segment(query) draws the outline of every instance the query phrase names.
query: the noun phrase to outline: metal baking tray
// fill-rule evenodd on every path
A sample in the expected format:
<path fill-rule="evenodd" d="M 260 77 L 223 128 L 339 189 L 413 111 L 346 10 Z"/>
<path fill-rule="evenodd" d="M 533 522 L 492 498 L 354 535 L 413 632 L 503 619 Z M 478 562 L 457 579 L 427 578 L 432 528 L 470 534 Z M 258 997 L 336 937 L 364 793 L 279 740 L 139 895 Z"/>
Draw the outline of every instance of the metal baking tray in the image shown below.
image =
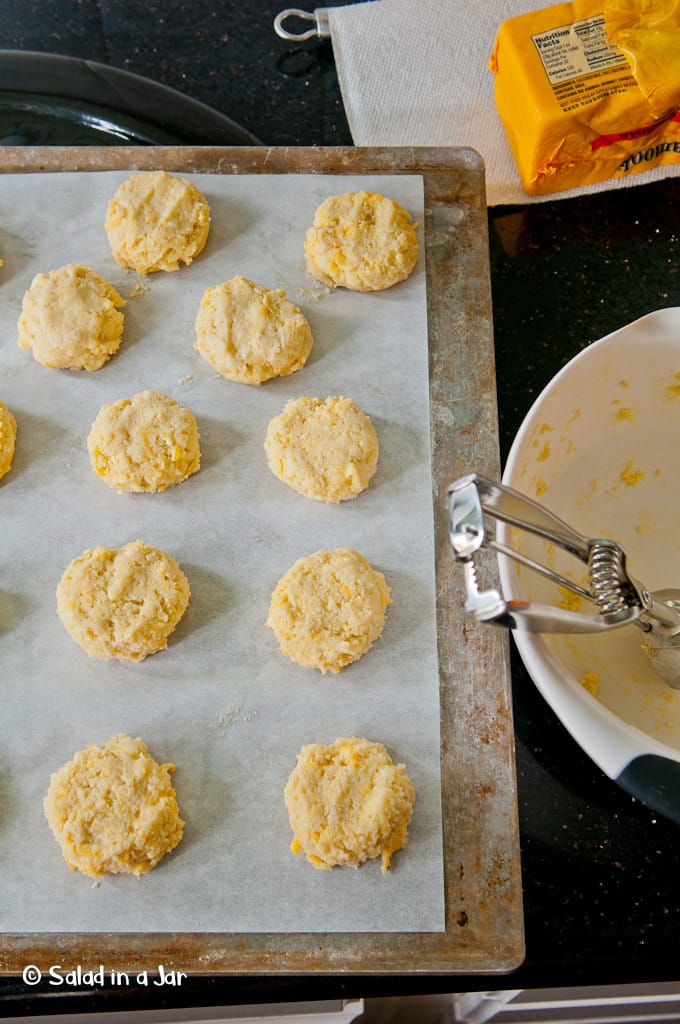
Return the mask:
<path fill-rule="evenodd" d="M 495 477 L 500 467 L 484 174 L 483 161 L 473 149 L 457 148 L 5 147 L 0 153 L 0 171 L 18 173 L 123 169 L 160 169 L 189 173 L 248 174 L 417 174 L 423 177 L 425 200 L 424 229 L 430 369 L 430 397 L 441 718 L 441 765 L 446 926 L 444 932 L 396 933 L 178 934 L 44 933 L 0 935 L 0 973 L 19 974 L 27 963 L 46 969 L 56 963 L 130 972 L 163 968 L 199 975 L 303 974 L 458 974 L 510 972 L 525 958 L 508 640 L 506 634 L 471 623 L 464 611 L 461 578 L 448 546 L 447 484 L 470 469 Z"/>

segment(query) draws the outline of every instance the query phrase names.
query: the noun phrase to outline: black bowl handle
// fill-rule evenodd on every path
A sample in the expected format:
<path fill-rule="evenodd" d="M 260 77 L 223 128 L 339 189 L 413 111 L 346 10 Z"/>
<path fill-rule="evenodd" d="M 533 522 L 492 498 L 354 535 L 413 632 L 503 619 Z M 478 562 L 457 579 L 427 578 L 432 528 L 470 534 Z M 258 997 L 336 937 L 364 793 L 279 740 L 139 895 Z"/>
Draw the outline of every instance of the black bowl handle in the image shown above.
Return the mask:
<path fill-rule="evenodd" d="M 680 824 L 680 763 L 656 754 L 642 754 L 632 759 L 619 775 L 616 780 L 623 788 L 645 804 L 676 823 Z"/>

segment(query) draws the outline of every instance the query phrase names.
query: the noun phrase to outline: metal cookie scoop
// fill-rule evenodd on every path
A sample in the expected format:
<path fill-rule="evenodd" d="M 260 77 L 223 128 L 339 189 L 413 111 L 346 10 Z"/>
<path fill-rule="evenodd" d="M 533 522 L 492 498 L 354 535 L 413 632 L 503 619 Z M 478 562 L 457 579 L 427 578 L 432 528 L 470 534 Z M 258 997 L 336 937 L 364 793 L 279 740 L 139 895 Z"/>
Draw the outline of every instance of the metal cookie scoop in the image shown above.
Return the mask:
<path fill-rule="evenodd" d="M 473 612 L 479 621 L 495 623 L 513 629 L 551 633 L 583 633 L 610 630 L 634 622 L 645 632 L 642 648 L 652 659 L 657 674 L 671 687 L 680 690 L 680 590 L 665 589 L 650 593 L 644 585 L 628 574 L 624 549 L 613 540 L 585 538 L 530 498 L 479 475 L 469 474 L 452 483 L 448 490 L 450 505 L 450 539 L 456 560 L 463 565 L 467 599 L 465 609 Z M 485 546 L 538 572 L 560 586 L 596 604 L 599 612 L 590 614 L 516 600 L 505 601 L 497 590 L 479 590 L 474 555 Z M 544 539 L 574 556 L 587 566 L 588 584 L 584 587 L 498 541 L 490 529 L 489 520 L 499 521 Z"/>

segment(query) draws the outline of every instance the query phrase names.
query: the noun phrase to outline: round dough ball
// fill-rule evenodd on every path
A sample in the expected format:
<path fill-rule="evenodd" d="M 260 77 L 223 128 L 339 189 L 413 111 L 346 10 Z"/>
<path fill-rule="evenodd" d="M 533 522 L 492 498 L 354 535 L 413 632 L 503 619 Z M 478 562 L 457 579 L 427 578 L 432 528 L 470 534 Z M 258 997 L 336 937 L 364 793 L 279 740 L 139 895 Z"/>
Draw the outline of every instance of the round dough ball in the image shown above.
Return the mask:
<path fill-rule="evenodd" d="M 105 220 L 105 227 L 113 255 L 119 264 L 133 269 L 142 275 L 158 271 L 174 272 L 180 269 L 180 264 L 189 264 L 203 251 L 210 229 L 210 210 L 207 202 L 198 189 L 189 180 L 169 175 L 166 171 L 138 172 L 121 184 L 109 203 Z"/>
<path fill-rule="evenodd" d="M 331 287 L 339 286 L 362 292 L 386 289 L 408 277 L 417 262 L 419 247 L 415 223 L 406 209 L 397 202 L 382 195 L 363 190 L 329 197 L 316 210 L 313 225 L 306 233 L 305 250 L 309 274 Z"/>
<path fill-rule="evenodd" d="M 355 737 L 340 738 L 330 745 L 311 744 L 303 747 L 284 790 L 284 798 L 294 836 L 291 848 L 295 854 L 301 850 L 317 869 L 328 869 L 338 865 L 359 866 L 368 859 L 381 857 L 383 873 L 389 868 L 392 855 L 407 844 L 407 831 L 415 801 L 415 791 L 403 764 L 394 764 L 383 744 Z"/>
<path fill-rule="evenodd" d="M 328 551 L 321 550 L 297 560 L 277 584 L 272 596 L 266 625 L 273 629 L 283 654 L 299 665 L 337 673 L 366 653 L 384 629 L 386 607 L 391 603 L 389 588 L 382 573 L 373 569 L 363 555 L 348 547 Z"/>
<path fill-rule="evenodd" d="M 69 867 L 96 879 L 108 873 L 128 873 L 139 876 L 155 867 L 165 854 L 175 848 L 182 838 L 184 826 L 170 777 L 175 768 L 174 764 L 159 764 L 152 758 L 144 741 L 122 734 L 101 745 L 90 745 L 52 775 L 49 788 L 43 802 L 46 818 Z"/>
<path fill-rule="evenodd" d="M 368 416 L 350 399 L 343 397 L 330 397 L 324 401 L 314 398 L 302 397 L 288 402 L 282 413 L 272 419 L 269 424 L 264 445 L 269 465 L 275 476 L 303 495 L 330 503 L 335 503 L 353 498 L 366 488 L 377 468 L 379 445 L 376 432 Z"/>
<path fill-rule="evenodd" d="M 274 377 L 289 375 L 304 366 L 313 346 L 312 332 L 308 322 L 299 309 L 287 299 L 284 291 L 267 289 L 240 276 L 204 291 L 196 321 L 196 350 L 220 374 L 233 381 L 258 385 Z"/>
<path fill-rule="evenodd" d="M 189 582 L 173 557 L 137 540 L 117 549 L 99 547 L 86 551 L 67 566 L 57 587 L 57 609 L 59 617 L 72 638 L 91 656 L 106 659 L 141 661 L 149 655 L 167 647 L 168 638 L 180 620 L 189 603 L 190 593 Z"/>
<path fill-rule="evenodd" d="M 200 468 L 199 434 L 193 413 L 168 396 L 148 390 L 103 406 L 94 421 L 88 436 L 87 445 L 93 469 L 111 487 L 123 492 L 161 492 L 170 486 L 180 483 Z"/>
<path fill-rule="evenodd" d="M 44 367 L 96 371 L 120 348 L 125 318 L 120 310 L 126 304 L 114 287 L 92 269 L 76 264 L 69 264 L 46 274 L 42 273 L 35 276 L 23 298 L 22 309 L 18 324 L 18 344 L 21 349 L 32 349 L 34 358 Z"/>
<path fill-rule="evenodd" d="M 16 422 L 12 414 L 6 405 L 0 399 L 0 479 L 8 473 L 11 467 L 15 449 L 16 433 Z"/>

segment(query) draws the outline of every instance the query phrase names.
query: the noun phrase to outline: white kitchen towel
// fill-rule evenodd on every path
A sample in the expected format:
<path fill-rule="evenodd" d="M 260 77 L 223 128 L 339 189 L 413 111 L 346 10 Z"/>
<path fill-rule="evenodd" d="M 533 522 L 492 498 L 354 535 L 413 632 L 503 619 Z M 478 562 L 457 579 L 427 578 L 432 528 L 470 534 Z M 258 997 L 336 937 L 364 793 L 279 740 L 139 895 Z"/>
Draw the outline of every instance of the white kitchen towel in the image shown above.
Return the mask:
<path fill-rule="evenodd" d="M 549 5 L 543 0 L 371 0 L 361 3 L 328 9 L 332 44 L 342 96 L 353 140 L 356 146 L 468 146 L 477 150 L 485 161 L 487 198 L 489 206 L 544 201 L 633 186 L 680 174 L 680 165 L 671 165 L 546 196 L 528 196 L 522 188 L 516 165 L 494 103 L 493 76 L 487 67 L 501 21 Z"/>

